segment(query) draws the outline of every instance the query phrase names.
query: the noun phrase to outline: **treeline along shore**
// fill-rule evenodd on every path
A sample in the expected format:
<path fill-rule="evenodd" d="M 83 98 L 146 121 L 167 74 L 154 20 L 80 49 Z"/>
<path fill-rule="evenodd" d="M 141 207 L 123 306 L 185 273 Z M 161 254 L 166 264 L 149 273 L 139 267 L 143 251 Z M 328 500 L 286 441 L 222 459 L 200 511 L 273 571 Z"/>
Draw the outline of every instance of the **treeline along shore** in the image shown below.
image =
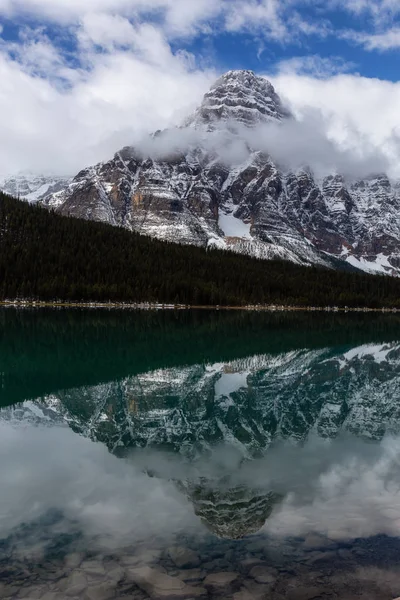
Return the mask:
<path fill-rule="evenodd" d="M 302 307 L 323 308 L 327 307 L 369 309 L 400 308 L 400 278 L 342 271 L 313 266 L 307 267 L 280 260 L 265 261 L 224 251 L 162 242 L 110 225 L 61 216 L 42 207 L 29 204 L 0 193 L 0 300 L 3 304 L 18 299 L 17 304 L 40 302 L 56 304 L 111 304 L 150 305 L 268 308 L 275 307 L 296 309 Z"/>

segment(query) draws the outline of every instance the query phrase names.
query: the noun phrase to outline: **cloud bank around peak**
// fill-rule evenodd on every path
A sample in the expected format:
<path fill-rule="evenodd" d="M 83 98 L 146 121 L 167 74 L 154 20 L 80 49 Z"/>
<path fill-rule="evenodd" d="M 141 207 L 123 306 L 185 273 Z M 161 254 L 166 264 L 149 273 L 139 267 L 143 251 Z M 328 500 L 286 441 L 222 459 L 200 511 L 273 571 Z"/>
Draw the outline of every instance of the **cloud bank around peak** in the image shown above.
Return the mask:
<path fill-rule="evenodd" d="M 366 150 L 367 155 L 379 157 L 382 162 L 387 164 L 386 169 L 391 177 L 400 177 L 399 162 L 400 121 L 398 115 L 398 107 L 400 100 L 400 84 L 377 79 L 371 79 L 355 75 L 342 73 L 322 78 L 300 73 L 283 70 L 271 79 L 297 119 L 303 120 L 312 111 L 317 111 L 321 116 L 321 121 L 329 139 L 333 140 L 345 153 L 354 153 L 354 156 L 362 156 Z"/>
<path fill-rule="evenodd" d="M 366 139 L 363 144 L 346 147 L 329 134 L 327 125 L 320 111 L 309 110 L 302 113 L 300 120 L 290 119 L 280 122 L 274 122 L 257 125 L 254 129 L 232 122 L 220 123 L 214 131 L 208 131 L 203 128 L 170 128 L 154 136 L 146 136 L 136 142 L 134 150 L 144 158 L 150 157 L 156 160 L 167 160 L 174 154 L 186 154 L 192 151 L 196 153 L 199 149 L 229 167 L 237 167 L 246 163 L 252 153 L 259 152 L 269 155 L 274 163 L 284 171 L 296 171 L 303 168 L 311 168 L 316 178 L 322 178 L 330 174 L 338 173 L 351 180 L 391 171 L 389 159 Z"/>
<path fill-rule="evenodd" d="M 24 61 L 14 59 L 0 49 L 0 74 L 2 85 L 0 96 L 0 175 L 27 170 L 73 174 L 85 166 L 107 158 L 120 147 L 130 143 L 139 135 L 172 125 L 192 110 L 215 77 L 213 70 L 192 69 L 189 56 L 179 53 L 174 54 L 157 29 L 147 25 L 140 28 L 136 39 L 137 51 L 118 48 L 105 54 L 92 51 L 95 38 L 104 24 L 96 23 L 97 30 L 90 30 L 91 41 L 89 47 L 88 34 L 81 33 L 80 43 L 86 44 L 85 59 L 90 66 L 72 71 L 64 61 L 60 65 L 53 56 L 53 47 L 43 42 L 41 47 L 28 41 L 24 47 Z M 48 77 L 40 76 L 48 64 Z M 65 75 L 69 80 L 65 86 Z M 64 77 L 62 86 L 59 78 Z"/>
<path fill-rule="evenodd" d="M 0 178 L 21 171 L 31 171 L 72 175 L 84 167 L 109 158 L 122 146 L 133 144 L 151 132 L 181 124 L 201 101 L 202 96 L 225 68 L 212 51 L 214 41 L 230 35 L 243 35 L 253 41 L 259 55 L 272 44 L 281 49 L 296 44 L 296 54 L 281 60 L 276 69 L 263 70 L 301 123 L 286 135 L 273 137 L 276 155 L 287 153 L 288 161 L 296 164 L 300 159 L 293 154 L 306 156 L 317 170 L 332 162 L 340 168 L 354 164 L 355 175 L 371 165 L 375 171 L 385 167 L 392 176 L 400 176 L 398 139 L 400 84 L 358 76 L 352 62 L 340 56 L 329 58 L 301 52 L 313 40 L 326 40 L 333 35 L 365 50 L 387 51 L 396 47 L 397 39 L 393 21 L 400 13 L 397 3 L 390 0 L 332 0 L 311 4 L 302 0 L 129 0 L 1 0 L 0 5 Z M 366 19 L 370 28 L 356 31 L 348 27 L 333 32 L 329 16 L 335 9 L 350 18 Z M 300 142 L 303 135 L 308 135 L 308 146 Z M 304 131 L 307 124 L 315 129 L 311 132 Z M 206 46 L 196 46 L 200 39 Z"/>

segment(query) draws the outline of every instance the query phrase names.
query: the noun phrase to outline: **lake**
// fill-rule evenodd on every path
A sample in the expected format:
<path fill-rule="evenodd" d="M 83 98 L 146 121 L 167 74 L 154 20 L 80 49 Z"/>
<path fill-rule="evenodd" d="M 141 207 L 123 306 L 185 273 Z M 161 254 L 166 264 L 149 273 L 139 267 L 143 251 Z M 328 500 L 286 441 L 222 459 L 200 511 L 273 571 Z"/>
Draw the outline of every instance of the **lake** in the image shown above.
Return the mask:
<path fill-rule="evenodd" d="M 390 599 L 400 596 L 400 317 L 375 313 L 275 313 L 236 311 L 149 311 L 25 309 L 0 309 L 0 598 L 53 600 L 121 600 L 219 598 L 239 600 L 268 599 L 310 600 L 319 598 Z"/>

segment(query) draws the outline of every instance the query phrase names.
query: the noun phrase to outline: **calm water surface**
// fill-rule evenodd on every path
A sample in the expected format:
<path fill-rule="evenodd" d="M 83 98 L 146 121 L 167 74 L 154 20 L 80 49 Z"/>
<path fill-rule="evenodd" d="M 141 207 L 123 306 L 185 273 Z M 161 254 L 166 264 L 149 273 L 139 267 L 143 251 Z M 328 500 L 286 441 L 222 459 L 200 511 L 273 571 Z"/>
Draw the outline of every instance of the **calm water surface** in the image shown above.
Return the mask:
<path fill-rule="evenodd" d="M 400 596 L 400 317 L 382 315 L 280 314 L 229 312 L 127 312 L 3 309 L 0 316 L 0 598 L 59 600 L 64 598 L 89 600 L 226 598 L 235 600 L 270 599 L 308 600 L 320 598 L 389 599 Z"/>

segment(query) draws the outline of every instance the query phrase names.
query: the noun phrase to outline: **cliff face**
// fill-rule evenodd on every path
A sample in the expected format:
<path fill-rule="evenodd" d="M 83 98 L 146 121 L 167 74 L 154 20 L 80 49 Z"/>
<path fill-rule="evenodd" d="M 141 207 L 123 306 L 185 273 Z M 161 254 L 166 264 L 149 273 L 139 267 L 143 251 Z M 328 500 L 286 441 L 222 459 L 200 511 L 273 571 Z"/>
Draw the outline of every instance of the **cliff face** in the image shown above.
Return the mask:
<path fill-rule="evenodd" d="M 292 117 L 284 107 L 271 84 L 249 71 L 231 71 L 222 76 L 205 96 L 201 105 L 182 127 L 153 135 L 153 142 L 158 151 L 146 153 L 132 147 L 124 148 L 109 161 L 81 171 L 69 184 L 59 191 L 52 191 L 41 200 L 45 206 L 52 207 L 62 214 L 102 221 L 168 241 L 205 246 L 212 245 L 263 258 L 278 257 L 305 264 L 317 263 L 336 267 L 348 264 L 366 271 L 396 274 L 400 273 L 400 187 L 384 175 L 372 176 L 365 180 L 349 182 L 336 173 L 318 181 L 307 167 L 293 172 L 281 169 L 266 153 L 252 149 L 243 134 L 244 130 L 257 131 L 257 127 L 270 123 L 279 124 Z M 238 159 L 239 148 L 243 151 L 243 160 Z M 180 141 L 179 145 L 172 143 L 176 136 Z"/>

